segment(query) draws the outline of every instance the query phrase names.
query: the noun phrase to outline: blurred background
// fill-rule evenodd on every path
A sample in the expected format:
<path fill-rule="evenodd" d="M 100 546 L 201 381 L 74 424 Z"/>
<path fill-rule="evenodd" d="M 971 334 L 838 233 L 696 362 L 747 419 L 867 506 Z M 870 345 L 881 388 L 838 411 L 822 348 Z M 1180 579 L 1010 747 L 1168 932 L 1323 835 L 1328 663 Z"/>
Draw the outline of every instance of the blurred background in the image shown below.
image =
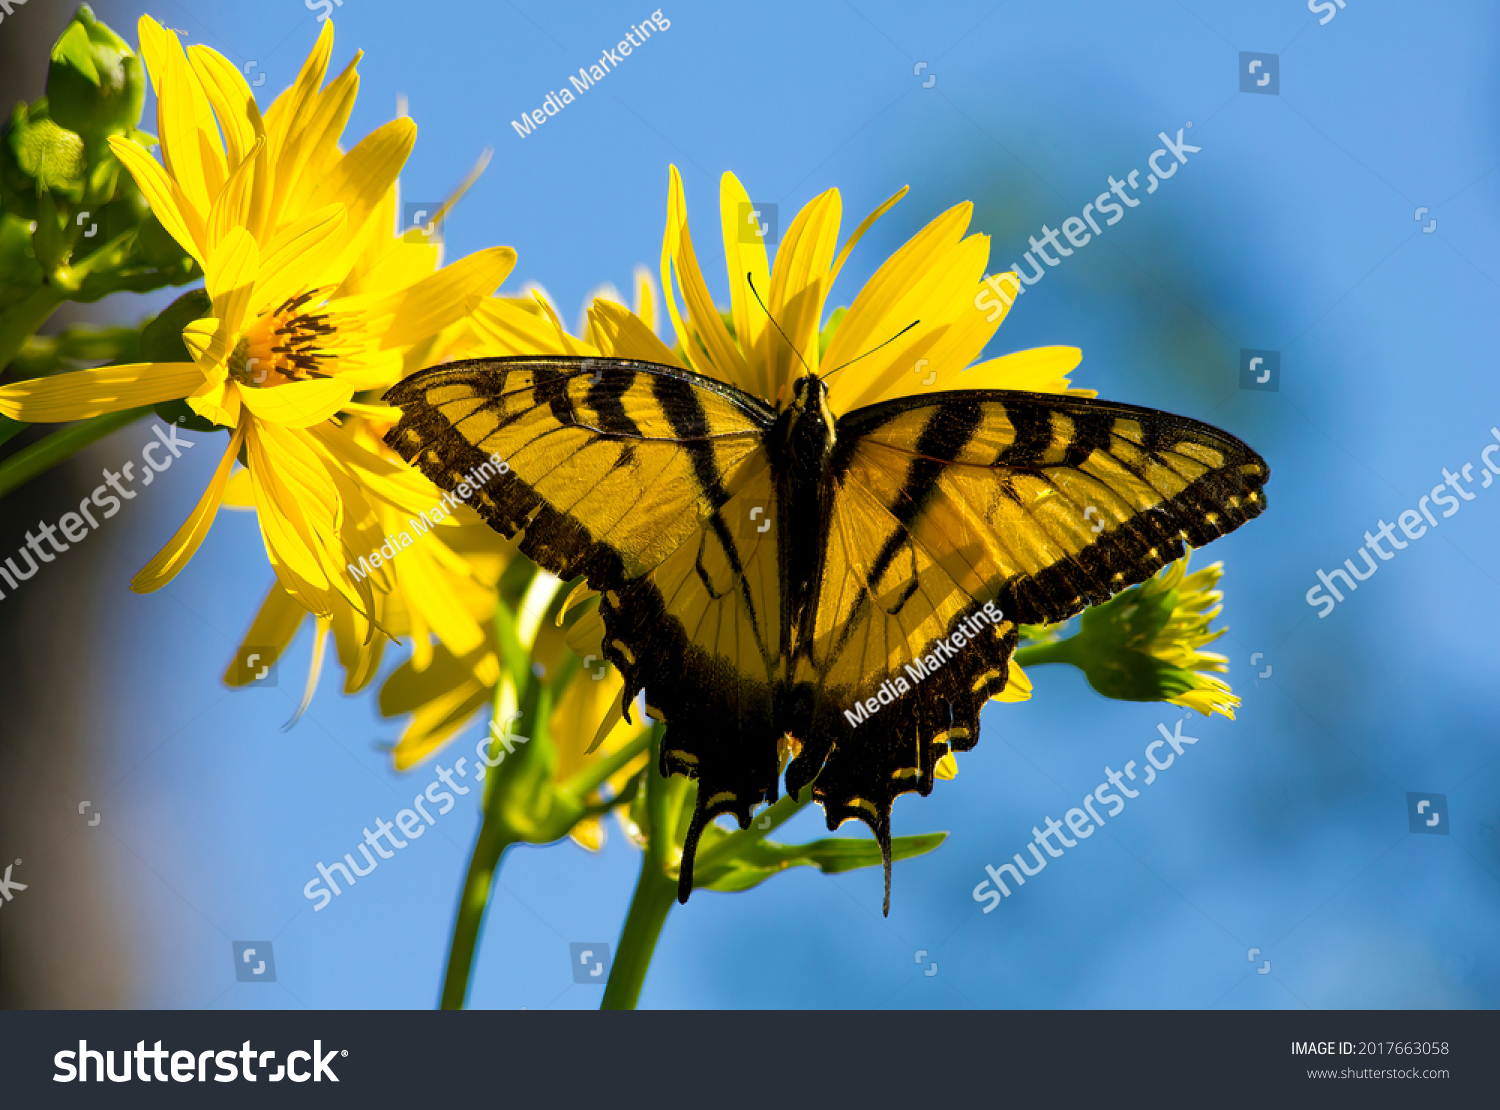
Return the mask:
<path fill-rule="evenodd" d="M 592 288 L 658 265 L 669 163 L 682 171 L 701 260 L 717 299 L 728 302 L 716 224 L 719 174 L 731 169 L 786 227 L 802 204 L 832 185 L 844 196 L 844 234 L 903 183 L 912 191 L 857 247 L 829 303 L 846 305 L 883 259 L 942 210 L 969 199 L 996 273 L 1020 261 L 1029 237 L 1072 216 L 1179 132 L 1198 148 L 1174 176 L 1023 295 L 986 354 L 1058 343 L 1084 349 L 1074 385 L 1211 422 L 1247 440 L 1270 461 L 1269 512 L 1195 558 L 1225 562 L 1222 649 L 1243 705 L 1236 720 L 1187 721 L 1199 742 L 1118 818 L 985 915 L 970 892 L 1032 836 L 1184 715 L 1168 706 L 1102 700 L 1071 667 L 1035 667 L 1032 701 L 987 708 L 982 741 L 930 798 L 897 801 L 896 834 L 949 830 L 940 850 L 895 868 L 891 915 L 882 919 L 879 869 L 829 877 L 802 868 L 739 896 L 702 892 L 670 915 L 640 1004 L 650 1007 L 1495 1007 L 1500 994 L 1500 711 L 1496 708 L 1500 487 L 1482 491 L 1320 619 L 1305 593 L 1376 531 L 1500 437 L 1500 115 L 1500 10 L 1491 4 L 1228 2 L 899 4 L 889 0 L 662 6 L 669 23 L 588 93 L 524 139 L 510 125 L 657 9 L 620 3 L 397 4 L 379 0 L 165 3 L 97 3 L 95 12 L 134 44 L 142 11 L 245 68 L 263 105 L 292 80 L 329 9 L 337 26 L 333 67 L 365 51 L 349 143 L 409 106 L 420 136 L 402 179 L 403 199 L 441 201 L 488 146 L 495 159 L 444 227 L 450 259 L 501 242 L 520 252 L 507 293 L 540 282 L 573 321 Z M 310 624 L 280 666 L 278 686 L 230 692 L 219 679 L 272 578 L 253 516 L 224 512 L 189 568 L 158 594 L 134 596 L 126 584 L 187 515 L 218 458 L 214 438 L 73 553 L 0 602 L 0 863 L 29 887 L 0 908 L 0 1002 L 9 1007 L 433 1007 L 479 810 L 473 793 L 426 838 L 315 915 L 301 887 L 435 777 L 431 762 L 397 775 L 387 753 L 400 724 L 379 719 L 372 694 L 343 699 L 330 672 L 306 717 L 285 733 L 312 647 Z M 615 945 L 640 859 L 612 822 L 604 850 L 517 847 L 507 855 L 478 954 L 471 1007 L 593 1007 L 600 989 L 572 982 L 569 943 Z M 11 552 L 152 436 L 141 422 L 0 504 L 0 551 Z M 0 89 L 7 105 L 42 93 L 47 51 L 74 9 L 56 0 L 30 0 L 0 21 Z M 231 944 L 271 941 L 276 982 L 237 983 Z M 173 291 L 91 305 L 90 320 L 135 322 L 173 299 Z M 1242 350 L 1278 353 L 1277 389 L 1241 389 Z M 1441 835 L 1412 832 L 1410 795 L 1445 798 Z M 788 840 L 819 835 L 821 813 L 799 815 Z M 482 733 L 479 717 L 441 761 Z"/>

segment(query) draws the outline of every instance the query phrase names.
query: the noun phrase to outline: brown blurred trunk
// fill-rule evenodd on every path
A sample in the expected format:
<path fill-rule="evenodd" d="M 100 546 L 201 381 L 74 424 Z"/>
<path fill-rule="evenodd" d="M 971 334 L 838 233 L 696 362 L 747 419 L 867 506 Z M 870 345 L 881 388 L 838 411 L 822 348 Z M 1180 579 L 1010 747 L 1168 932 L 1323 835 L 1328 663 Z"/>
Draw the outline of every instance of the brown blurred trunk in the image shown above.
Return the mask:
<path fill-rule="evenodd" d="M 100 610 L 122 584 L 100 581 L 107 547 L 97 541 L 81 545 L 12 590 L 0 601 L 0 876 L 9 865 L 11 882 L 28 884 L 0 906 L 0 1008 L 108 1008 L 130 1005 L 133 995 L 132 914 L 122 886 L 110 875 L 108 846 L 77 809 L 90 796 L 84 782 L 104 782 L 100 768 L 111 733 L 110 722 L 94 719 L 95 667 L 99 666 Z M 98 483 L 98 468 L 113 456 L 109 440 L 0 501 L 0 560 L 14 555 L 38 520 L 53 523 Z M 49 49 L 74 12 L 73 6 L 32 3 L 6 14 L 0 40 L 0 102 L 7 116 L 16 101 L 43 94 Z M 94 3 L 97 15 L 134 41 L 134 6 Z M 44 331 L 69 323 L 107 321 L 97 306 L 66 306 Z M 5 457 L 39 437 L 45 429 L 24 433 L 0 449 Z"/>

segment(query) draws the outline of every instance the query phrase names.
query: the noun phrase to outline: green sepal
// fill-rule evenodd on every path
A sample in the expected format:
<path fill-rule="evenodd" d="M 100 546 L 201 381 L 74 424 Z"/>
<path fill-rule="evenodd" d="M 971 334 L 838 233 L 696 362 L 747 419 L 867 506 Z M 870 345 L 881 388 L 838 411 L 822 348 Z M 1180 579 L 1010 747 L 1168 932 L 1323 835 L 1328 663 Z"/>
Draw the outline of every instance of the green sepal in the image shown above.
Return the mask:
<path fill-rule="evenodd" d="M 156 363 L 188 362 L 193 361 L 182 338 L 182 331 L 188 324 L 211 314 L 211 299 L 204 289 L 198 288 L 185 292 L 141 330 L 140 355 L 143 360 Z M 185 399 L 179 398 L 158 403 L 154 407 L 156 414 L 165 422 L 186 430 L 205 432 L 225 430 L 225 426 L 213 422 L 195 412 Z"/>
<path fill-rule="evenodd" d="M 162 363 L 193 361 L 182 338 L 182 334 L 187 325 L 212 314 L 211 300 L 205 289 L 198 288 L 186 291 L 141 330 L 141 354 L 146 361 Z"/>
<path fill-rule="evenodd" d="M 190 407 L 185 399 L 176 399 L 158 403 L 154 407 L 155 414 L 165 422 L 184 430 L 206 433 L 228 430 L 227 426 L 220 425 L 200 415 Z"/>

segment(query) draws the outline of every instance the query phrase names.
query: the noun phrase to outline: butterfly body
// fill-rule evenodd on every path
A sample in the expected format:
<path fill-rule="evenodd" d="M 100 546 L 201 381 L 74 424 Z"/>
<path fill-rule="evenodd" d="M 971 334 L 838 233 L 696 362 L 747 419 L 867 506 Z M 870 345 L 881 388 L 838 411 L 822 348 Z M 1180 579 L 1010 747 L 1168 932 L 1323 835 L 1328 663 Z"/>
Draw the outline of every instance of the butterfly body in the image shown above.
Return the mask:
<path fill-rule="evenodd" d="M 1058 622 L 1148 577 L 1192 545 L 1202 545 L 1264 511 L 1265 462 L 1239 440 L 1204 424 L 1152 410 L 1050 394 L 973 390 L 900 397 L 834 416 L 822 381 L 810 374 L 794 381 L 784 409 L 687 370 L 630 360 L 546 357 L 475 360 L 421 371 L 387 394 L 404 412 L 386 441 L 440 486 L 453 489 L 478 460 L 499 453 L 511 470 L 479 491 L 474 504 L 484 518 L 548 571 L 599 590 L 604 654 L 624 675 L 626 703 L 644 688 L 649 712 L 666 723 L 660 770 L 698 779 L 697 807 L 684 849 L 680 897 L 687 898 L 698 834 L 718 814 L 731 813 L 747 828 L 754 806 L 777 800 L 783 750 L 788 791 L 811 785 L 832 829 L 851 817 L 867 823 L 886 851 L 888 908 L 891 804 L 900 793 L 931 793 L 939 758 L 975 745 L 982 705 L 1005 689 L 1019 625 Z"/>
<path fill-rule="evenodd" d="M 793 542 L 793 536 L 817 536 L 824 518 L 827 471 L 836 440 L 836 421 L 827 405 L 827 387 L 816 377 L 809 375 L 795 380 L 791 403 L 779 416 L 766 435 L 767 454 L 774 472 L 780 510 L 779 526 L 781 574 L 786 599 L 782 659 L 789 659 L 793 647 L 792 630 L 799 629 L 807 606 L 809 588 L 817 570 L 817 545 Z"/>

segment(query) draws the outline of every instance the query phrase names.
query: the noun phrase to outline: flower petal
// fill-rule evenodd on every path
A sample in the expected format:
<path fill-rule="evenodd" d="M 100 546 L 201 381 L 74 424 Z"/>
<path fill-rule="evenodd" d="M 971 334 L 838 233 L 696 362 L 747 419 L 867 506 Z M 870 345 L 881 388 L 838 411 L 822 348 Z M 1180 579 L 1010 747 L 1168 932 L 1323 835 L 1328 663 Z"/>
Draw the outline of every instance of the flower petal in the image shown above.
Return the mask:
<path fill-rule="evenodd" d="M 335 484 L 308 441 L 297 431 L 252 420 L 246 428 L 246 444 L 260 528 L 266 551 L 281 583 L 307 610 L 318 616 L 331 615 L 337 587 L 334 582 L 342 569 L 330 548 L 337 541 L 343 513 Z"/>
<path fill-rule="evenodd" d="M 211 102 L 189 64 L 176 34 L 165 29 L 148 16 L 142 16 L 138 24 L 141 49 L 156 92 L 158 134 L 167 171 L 179 183 L 188 203 L 201 219 L 206 219 L 213 199 L 226 179 L 228 171 L 223 145 Z"/>
<path fill-rule="evenodd" d="M 218 510 L 223 492 L 243 440 L 243 430 L 236 429 L 206 489 L 191 514 L 169 541 L 136 575 L 130 585 L 132 591 L 143 594 L 153 592 L 170 582 L 191 559 L 208 533 Z"/>
<path fill-rule="evenodd" d="M 270 223 L 274 226 L 284 198 L 293 182 L 288 172 L 298 154 L 293 148 L 299 130 L 305 126 L 327 71 L 333 43 L 332 21 L 325 20 L 316 43 L 306 59 L 295 83 L 275 100 L 264 116 L 270 146 L 271 162 L 276 176 L 278 196 L 272 206 Z"/>
<path fill-rule="evenodd" d="M 1005 389 L 1068 394 L 1089 397 L 1096 396 L 1095 390 L 1072 390 L 1067 375 L 1079 365 L 1083 356 L 1080 348 L 1065 346 L 1050 346 L 1025 350 L 981 362 L 959 372 L 954 372 L 943 385 L 945 375 L 940 374 L 934 388 Z"/>
<path fill-rule="evenodd" d="M 663 240 L 661 268 L 664 291 L 678 341 L 695 370 L 747 391 L 757 388 L 745 359 L 729 334 L 706 286 L 692 247 L 680 174 L 673 165 L 670 170 L 668 217 Z M 676 285 L 682 292 L 691 323 L 685 324 L 678 311 L 672 274 L 674 267 L 676 272 Z"/>
<path fill-rule="evenodd" d="M 962 236 L 971 215 L 971 205 L 964 202 L 938 217 L 887 261 L 864 287 L 831 342 L 825 360 L 836 367 L 877 349 L 896 335 L 902 336 L 861 367 L 861 372 L 839 375 L 830 386 L 829 405 L 836 414 L 886 399 L 933 390 L 937 383 L 923 384 L 930 370 L 952 375 L 977 357 L 1000 324 L 976 307 L 989 248 L 987 235 Z"/>
<path fill-rule="evenodd" d="M 827 359 L 836 366 L 871 348 L 917 318 L 910 313 L 916 302 L 925 300 L 928 286 L 935 273 L 933 268 L 963 238 L 973 206 L 966 202 L 949 209 L 934 219 L 883 263 L 861 289 L 827 353 Z M 924 328 L 940 327 L 943 321 L 923 319 Z M 949 309 L 939 314 L 945 316 L 951 313 Z"/>
<path fill-rule="evenodd" d="M 107 413 L 185 397 L 204 382 L 202 371 L 192 362 L 177 363 L 142 363 L 108 366 L 22 381 L 0 388 L 0 413 L 12 419 L 34 423 L 53 423 L 85 419 Z"/>
<path fill-rule="evenodd" d="M 242 467 L 232 473 L 226 484 L 221 501 L 221 508 L 239 511 L 253 510 L 255 506 L 251 477 L 248 470 Z"/>
<path fill-rule="evenodd" d="M 180 186 L 145 149 L 136 143 L 119 136 L 109 136 L 110 149 L 131 173 L 153 213 L 176 242 L 203 267 L 208 254 L 206 232 L 207 207 L 201 213 L 195 209 Z"/>
<path fill-rule="evenodd" d="M 410 345 L 430 336 L 471 313 L 495 291 L 514 267 L 517 253 L 510 247 L 492 247 L 471 254 L 397 293 L 381 299 L 369 306 L 368 315 L 373 319 L 389 315 L 394 318 L 380 334 L 379 345 L 385 349 Z"/>
<path fill-rule="evenodd" d="M 363 615 L 347 604 L 335 604 L 332 625 L 338 657 L 345 672 L 344 694 L 355 694 L 365 688 L 378 673 L 387 637 L 368 635 L 369 623 Z"/>
<path fill-rule="evenodd" d="M 265 132 L 264 124 L 252 91 L 241 71 L 222 55 L 207 46 L 197 44 L 187 47 L 187 58 L 213 107 L 224 139 L 231 172 L 242 163 Z"/>
<path fill-rule="evenodd" d="M 489 298 L 477 308 L 470 321 L 486 352 L 497 356 L 534 354 L 583 355 L 598 354 L 596 349 L 580 340 L 564 343 L 557 329 L 536 301 L 504 297 Z"/>
<path fill-rule="evenodd" d="M 246 388 L 238 391 L 245 406 L 261 420 L 292 428 L 304 428 L 323 422 L 336 413 L 353 395 L 353 388 L 348 382 L 336 377 L 293 382 L 271 388 Z"/>
<path fill-rule="evenodd" d="M 243 640 L 234 662 L 227 668 L 222 681 L 232 687 L 247 685 L 255 680 L 254 674 L 241 665 L 239 661 L 245 659 L 247 648 L 254 648 L 262 654 L 261 664 L 276 662 L 292 641 L 308 613 L 277 583 L 273 583 Z"/>
<path fill-rule="evenodd" d="M 641 265 L 637 265 L 633 273 L 634 295 L 634 312 L 648 330 L 655 332 L 658 313 L 657 294 L 654 280 L 649 269 Z"/>
<path fill-rule="evenodd" d="M 746 241 L 747 220 L 741 213 L 751 211 L 749 197 L 738 178 L 729 171 L 721 175 L 720 218 L 731 298 L 731 309 L 735 332 L 741 351 L 747 353 L 752 376 L 756 382 L 756 395 L 769 397 L 770 380 L 764 377 L 765 366 L 763 360 L 755 357 L 762 335 L 768 327 L 766 314 L 749 289 L 747 274 L 752 278 L 761 298 L 765 298 L 770 288 L 770 272 L 764 240 L 758 236 Z"/>
<path fill-rule="evenodd" d="M 475 679 L 469 669 L 445 651 L 437 654 L 431 666 L 422 671 L 397 669 L 382 687 L 380 697 L 381 713 L 387 717 L 406 712 L 414 713 L 393 753 L 394 768 L 402 772 L 423 761 L 463 728 L 481 708 L 493 699 L 493 691 Z M 402 696 L 399 703 L 389 692 L 395 690 Z M 410 706 L 396 709 L 397 704 Z"/>
<path fill-rule="evenodd" d="M 356 67 L 362 56 L 358 51 L 342 73 L 317 94 L 304 120 L 289 139 L 287 150 L 276 170 L 284 194 L 278 220 L 291 220 L 305 210 L 309 199 L 317 190 L 323 175 L 340 156 L 338 141 L 346 126 L 357 96 L 360 81 Z"/>
<path fill-rule="evenodd" d="M 347 214 L 343 205 L 336 203 L 317 210 L 282 228 L 268 244 L 257 277 L 255 293 L 250 306 L 251 312 L 257 315 L 277 307 L 290 296 L 308 286 L 309 259 L 317 258 L 331 247 L 336 249 L 340 234 L 346 230 Z"/>
<path fill-rule="evenodd" d="M 257 171 L 259 153 L 264 140 L 258 138 L 250 149 L 250 157 L 241 162 L 214 200 L 208 221 L 208 240 L 210 257 L 233 228 L 250 228 L 254 183 Z"/>
<path fill-rule="evenodd" d="M 341 201 L 347 208 L 350 238 L 338 253 L 331 252 L 324 264 L 308 274 L 309 286 L 342 280 L 365 247 L 358 235 L 394 184 L 414 145 L 417 126 L 408 118 L 398 118 L 387 123 L 365 137 L 332 168 L 306 203 L 309 208 Z"/>
<path fill-rule="evenodd" d="M 818 362 L 818 336 L 824 302 L 829 288 L 828 270 L 836 249 L 841 215 L 841 200 L 837 189 L 829 189 L 814 199 L 800 211 L 778 246 L 767 302 L 768 312 L 785 334 L 785 339 L 773 329 L 765 334 L 768 398 L 777 398 L 783 386 L 805 372 L 804 365 L 816 373 Z"/>
<path fill-rule="evenodd" d="M 862 237 L 875 222 L 906 195 L 910 187 L 903 186 L 867 216 L 845 242 L 831 266 L 829 279 L 830 287 L 836 279 L 852 250 Z"/>
<path fill-rule="evenodd" d="M 234 335 L 222 320 L 213 315 L 188 323 L 181 332 L 184 346 L 206 376 L 222 379 L 224 375 L 224 364 L 230 355 L 230 345 Z"/>
<path fill-rule="evenodd" d="M 603 300 L 596 300 L 588 310 L 592 333 L 596 337 L 601 356 L 633 359 L 681 367 L 681 361 L 641 320 L 622 306 Z"/>
<path fill-rule="evenodd" d="M 225 427 L 238 427 L 241 414 L 241 391 L 237 383 L 228 379 L 226 371 L 221 365 L 204 383 L 187 398 L 188 405 L 194 412 L 208 420 Z"/>
<path fill-rule="evenodd" d="M 215 316 L 221 321 L 224 329 L 232 336 L 242 329 L 247 309 L 250 303 L 259 269 L 259 251 L 255 239 L 243 227 L 235 227 L 228 232 L 210 255 L 209 264 L 205 269 L 206 279 L 205 284 L 212 301 Z"/>

